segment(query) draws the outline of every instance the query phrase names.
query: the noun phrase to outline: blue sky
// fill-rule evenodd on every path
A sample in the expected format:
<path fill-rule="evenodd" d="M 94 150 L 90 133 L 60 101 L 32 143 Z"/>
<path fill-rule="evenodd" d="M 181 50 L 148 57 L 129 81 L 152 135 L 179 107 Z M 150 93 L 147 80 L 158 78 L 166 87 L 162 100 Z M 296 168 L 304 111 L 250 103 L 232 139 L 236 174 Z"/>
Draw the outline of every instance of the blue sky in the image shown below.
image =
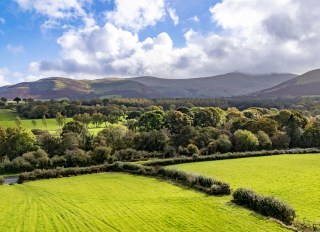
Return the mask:
<path fill-rule="evenodd" d="M 307 0 L 303 2 L 296 0 L 196 0 L 56 0 L 2 0 L 0 4 L 0 85 L 10 84 L 22 81 L 29 81 L 51 76 L 64 76 L 74 78 L 97 78 L 113 76 L 126 77 L 131 76 L 150 75 L 168 78 L 186 78 L 215 75 L 227 72 L 238 71 L 253 73 L 286 72 L 301 73 L 319 67 L 320 33 L 318 29 L 320 26 L 319 5 L 316 0 Z"/>

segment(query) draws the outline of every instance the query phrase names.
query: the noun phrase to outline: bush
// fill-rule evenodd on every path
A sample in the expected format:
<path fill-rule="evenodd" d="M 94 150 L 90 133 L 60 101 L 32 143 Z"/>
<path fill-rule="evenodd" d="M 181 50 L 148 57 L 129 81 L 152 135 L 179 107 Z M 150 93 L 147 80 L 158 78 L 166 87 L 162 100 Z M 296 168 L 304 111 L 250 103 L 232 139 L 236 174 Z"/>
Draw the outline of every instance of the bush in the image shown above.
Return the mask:
<path fill-rule="evenodd" d="M 200 152 L 197 146 L 193 144 L 189 144 L 187 147 L 189 157 L 190 156 L 191 156 L 195 154 L 198 154 L 196 155 L 200 154 Z"/>
<path fill-rule="evenodd" d="M 32 172 L 25 172 L 20 174 L 19 177 L 18 183 L 23 183 L 28 181 L 32 181 L 42 179 L 58 178 L 63 177 L 67 177 L 94 173 L 107 172 L 111 171 L 111 166 L 106 164 L 107 165 L 101 165 L 88 167 L 80 168 L 62 168 L 43 170 L 37 169 Z"/>
<path fill-rule="evenodd" d="M 272 196 L 264 196 L 260 195 L 249 189 L 239 188 L 233 194 L 233 202 L 239 205 L 244 206 L 257 212 L 263 215 L 272 217 L 281 221 L 287 224 L 292 224 L 295 217 L 295 211 L 286 203 L 277 199 Z"/>
<path fill-rule="evenodd" d="M 4 182 L 4 178 L 0 178 L 0 185 L 3 185 L 5 181 Z"/>
<path fill-rule="evenodd" d="M 113 160 L 111 156 L 112 148 L 108 147 L 96 147 L 92 153 L 91 157 L 93 161 L 97 164 L 101 164 L 105 162 L 113 163 L 112 162 Z"/>

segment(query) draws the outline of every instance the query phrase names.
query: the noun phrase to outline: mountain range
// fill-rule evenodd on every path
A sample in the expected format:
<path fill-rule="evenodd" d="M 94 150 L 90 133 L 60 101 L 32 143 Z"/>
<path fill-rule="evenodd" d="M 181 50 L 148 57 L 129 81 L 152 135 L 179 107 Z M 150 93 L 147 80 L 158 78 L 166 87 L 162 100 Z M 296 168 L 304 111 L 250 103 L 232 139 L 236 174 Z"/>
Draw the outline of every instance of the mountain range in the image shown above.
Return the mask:
<path fill-rule="evenodd" d="M 61 77 L 53 77 L 41 79 L 33 82 L 24 82 L 13 85 L 0 87 L 0 97 L 13 98 L 18 97 L 23 98 L 46 99 L 90 99 L 95 98 L 118 97 L 153 98 L 206 98 L 229 97 L 242 96 L 247 95 L 257 97 L 305 96 L 320 95 L 320 70 L 314 70 L 298 76 L 298 75 L 287 73 L 278 73 L 258 75 L 234 72 L 216 76 L 186 79 L 169 79 L 147 76 L 128 78 L 108 78 L 92 80 L 78 80 Z"/>

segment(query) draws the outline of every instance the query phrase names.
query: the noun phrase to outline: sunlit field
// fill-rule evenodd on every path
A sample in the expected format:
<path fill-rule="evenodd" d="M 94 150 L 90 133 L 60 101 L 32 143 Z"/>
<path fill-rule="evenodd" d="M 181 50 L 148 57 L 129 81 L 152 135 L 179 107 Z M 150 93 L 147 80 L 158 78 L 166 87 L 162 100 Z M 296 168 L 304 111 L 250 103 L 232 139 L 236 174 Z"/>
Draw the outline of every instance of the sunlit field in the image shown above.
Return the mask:
<path fill-rule="evenodd" d="M 320 216 L 319 212 L 320 204 L 320 197 L 319 193 L 320 185 L 320 154 L 305 154 L 303 155 L 286 155 L 263 157 L 203 162 L 183 164 L 172 166 L 175 168 L 218 178 L 231 184 L 231 188 L 243 187 L 250 188 L 259 193 L 273 195 L 289 203 L 297 212 L 297 219 L 301 221 L 306 220 L 313 223 L 320 224 Z"/>

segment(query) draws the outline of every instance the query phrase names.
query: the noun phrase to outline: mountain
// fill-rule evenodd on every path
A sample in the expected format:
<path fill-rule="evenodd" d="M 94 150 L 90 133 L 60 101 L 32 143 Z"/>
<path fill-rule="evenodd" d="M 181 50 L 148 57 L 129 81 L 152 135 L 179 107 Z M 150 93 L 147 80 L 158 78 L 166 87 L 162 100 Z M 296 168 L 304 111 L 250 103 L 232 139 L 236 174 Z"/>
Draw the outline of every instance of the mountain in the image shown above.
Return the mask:
<path fill-rule="evenodd" d="M 15 85 L 0 87 L 0 97 L 13 98 L 18 97 L 23 98 L 46 99 L 59 99 L 66 98 L 70 99 L 101 98 L 116 96 L 123 97 L 148 98 L 200 98 L 227 97 L 245 95 L 266 89 L 293 78 L 297 75 L 291 74 L 277 74 L 255 75 L 234 72 L 221 75 L 209 77 L 186 79 L 167 79 L 148 76 L 129 78 L 108 78 L 92 80 L 77 80 L 59 77 L 54 77 L 42 79 L 34 82 L 23 82 Z"/>
<path fill-rule="evenodd" d="M 265 90 L 259 92 L 254 94 L 255 96 L 264 97 L 273 97 L 304 96 L 319 96 L 320 94 L 320 69 L 316 69 L 303 74 L 285 82 Z"/>

